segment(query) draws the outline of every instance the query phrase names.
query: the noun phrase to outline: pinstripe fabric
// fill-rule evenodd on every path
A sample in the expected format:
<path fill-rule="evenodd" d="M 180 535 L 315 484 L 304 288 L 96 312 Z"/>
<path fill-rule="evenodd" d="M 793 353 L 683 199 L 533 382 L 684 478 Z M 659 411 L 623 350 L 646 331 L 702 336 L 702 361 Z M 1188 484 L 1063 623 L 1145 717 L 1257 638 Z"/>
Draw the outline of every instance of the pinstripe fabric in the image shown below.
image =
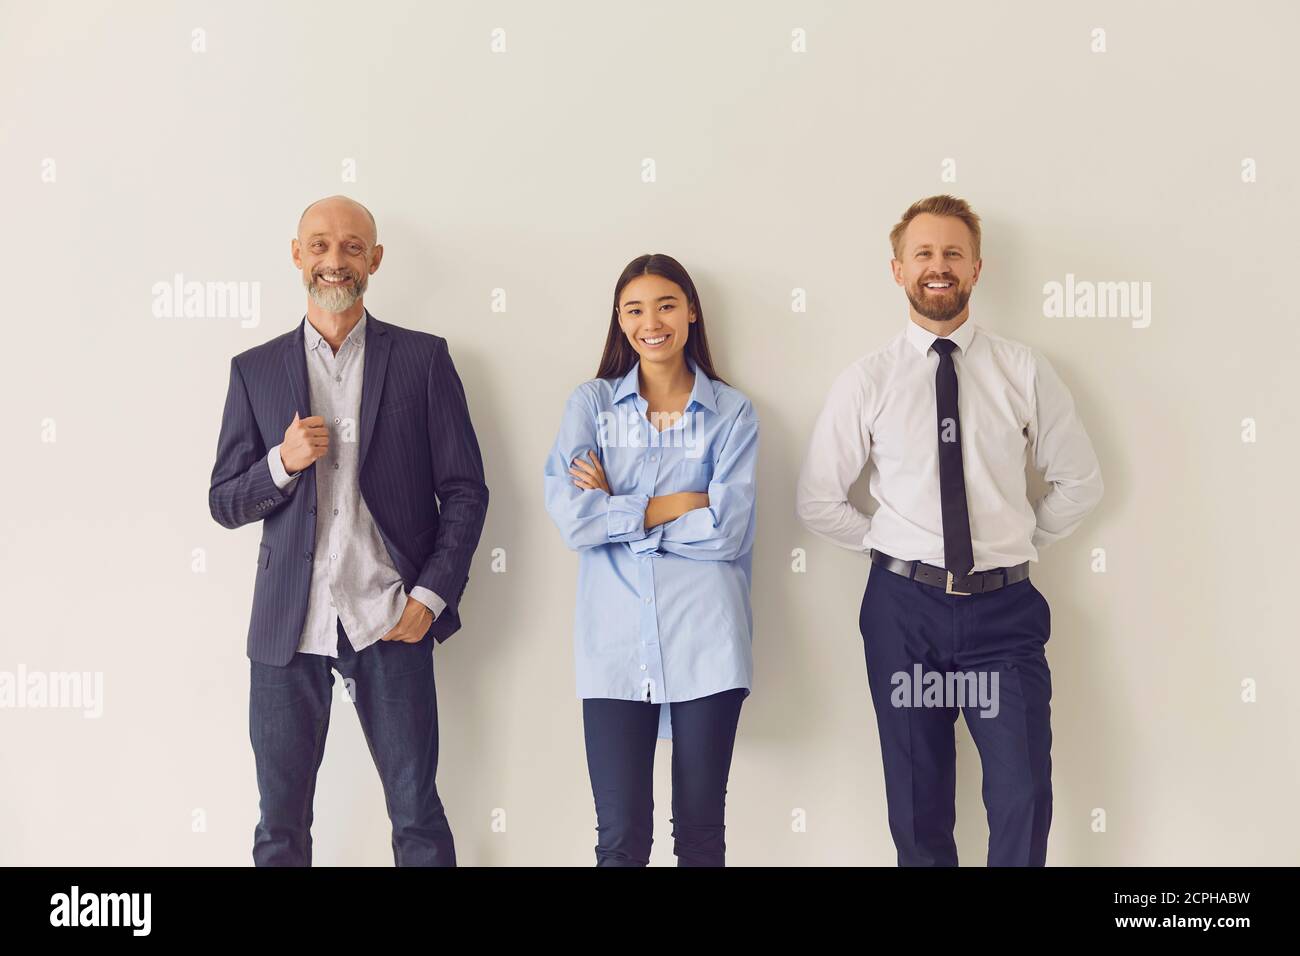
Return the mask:
<path fill-rule="evenodd" d="M 462 386 L 443 338 L 385 323 L 368 312 L 360 423 L 359 482 L 362 497 L 406 588 L 425 587 L 448 603 L 427 632 L 443 642 L 461 627 L 458 609 L 489 503 L 481 457 Z M 283 667 L 296 652 L 309 598 L 316 521 L 315 463 L 306 470 L 305 478 L 282 491 L 274 484 L 266 458 L 269 448 L 279 443 L 296 410 L 301 418 L 312 415 L 304 346 L 305 316 L 293 330 L 233 357 L 209 495 L 210 511 L 217 522 L 232 529 L 257 520 L 264 522 L 246 651 L 251 660 Z"/>

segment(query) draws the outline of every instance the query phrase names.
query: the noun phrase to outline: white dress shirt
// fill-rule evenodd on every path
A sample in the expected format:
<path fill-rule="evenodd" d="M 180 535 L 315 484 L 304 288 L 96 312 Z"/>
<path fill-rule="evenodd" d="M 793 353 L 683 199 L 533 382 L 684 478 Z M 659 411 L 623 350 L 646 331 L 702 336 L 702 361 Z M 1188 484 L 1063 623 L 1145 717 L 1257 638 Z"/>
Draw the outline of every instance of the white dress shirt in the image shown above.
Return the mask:
<path fill-rule="evenodd" d="M 366 316 L 365 312 L 336 353 L 309 320 L 304 322 L 304 338 L 312 414 L 323 416 L 330 435 L 329 450 L 314 463 L 317 488 L 316 539 L 308 604 L 298 651 L 337 657 L 337 623 L 341 618 L 347 637 L 356 652 L 376 642 L 396 624 L 408 602 L 404 585 L 359 490 L 358 472 Z M 273 481 L 283 491 L 302 473 L 287 474 L 278 444 L 269 450 L 267 458 Z M 409 594 L 432 610 L 435 620 L 446 603 L 429 589 L 417 586 Z"/>
<path fill-rule="evenodd" d="M 935 384 L 939 355 L 929 347 L 937 336 L 911 321 L 883 348 L 860 358 L 836 378 L 814 428 L 797 486 L 797 516 L 807 528 L 846 548 L 859 551 L 877 549 L 902 560 L 918 560 L 940 567 L 944 565 Z M 1103 487 L 1098 460 L 1068 391 L 1046 359 L 1031 347 L 991 334 L 968 319 L 947 337 L 954 342 L 963 468 L 976 572 L 1037 559 L 1040 548 L 1071 533 L 1101 498 Z M 857 510 L 846 497 L 868 461 L 873 465 L 867 483 L 878 508 L 871 517 Z M 1028 500 L 1025 466 L 1027 454 L 1051 488 L 1033 507 Z"/>

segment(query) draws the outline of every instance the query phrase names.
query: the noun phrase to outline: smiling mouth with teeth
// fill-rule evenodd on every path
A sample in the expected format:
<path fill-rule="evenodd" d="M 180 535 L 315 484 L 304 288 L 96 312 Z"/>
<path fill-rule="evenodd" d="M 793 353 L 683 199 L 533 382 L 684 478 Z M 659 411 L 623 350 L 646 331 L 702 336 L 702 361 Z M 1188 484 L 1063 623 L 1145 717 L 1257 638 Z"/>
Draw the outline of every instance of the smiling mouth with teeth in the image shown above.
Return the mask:
<path fill-rule="evenodd" d="M 318 273 L 316 278 L 330 285 L 337 285 L 352 281 L 351 275 L 346 273 L 342 274 Z"/>
<path fill-rule="evenodd" d="M 669 337 L 668 333 L 663 335 L 654 337 L 643 337 L 639 340 L 645 345 L 652 347 L 656 347 L 666 342 Z"/>
<path fill-rule="evenodd" d="M 952 282 L 935 281 L 937 282 L 928 282 L 923 285 L 927 290 L 934 291 L 946 291 L 954 286 Z"/>

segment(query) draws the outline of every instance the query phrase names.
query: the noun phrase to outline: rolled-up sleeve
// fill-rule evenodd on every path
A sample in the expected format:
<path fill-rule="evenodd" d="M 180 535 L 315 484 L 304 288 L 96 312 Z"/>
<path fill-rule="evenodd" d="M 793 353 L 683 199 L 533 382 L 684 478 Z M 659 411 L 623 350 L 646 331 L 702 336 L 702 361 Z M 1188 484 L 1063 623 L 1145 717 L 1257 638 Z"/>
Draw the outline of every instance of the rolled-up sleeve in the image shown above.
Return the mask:
<path fill-rule="evenodd" d="M 752 548 L 755 523 L 756 478 L 759 422 L 750 402 L 746 402 L 729 431 L 717 455 L 708 489 L 709 507 L 691 510 L 662 526 L 659 549 L 685 557 L 703 560 L 734 560 Z"/>
<path fill-rule="evenodd" d="M 629 541 L 645 537 L 644 520 L 650 496 L 645 494 L 609 495 L 606 499 L 608 509 L 607 524 L 607 535 L 610 541 Z"/>
<path fill-rule="evenodd" d="M 587 460 L 589 451 L 599 451 L 596 411 L 583 390 L 579 389 L 567 401 L 557 438 L 547 459 L 544 471 L 545 501 L 547 510 L 560 532 L 567 547 L 576 551 L 608 544 L 638 541 L 647 537 L 644 521 L 649 494 L 608 495 L 602 489 L 579 489 L 569 471 L 572 461 L 580 457 Z"/>

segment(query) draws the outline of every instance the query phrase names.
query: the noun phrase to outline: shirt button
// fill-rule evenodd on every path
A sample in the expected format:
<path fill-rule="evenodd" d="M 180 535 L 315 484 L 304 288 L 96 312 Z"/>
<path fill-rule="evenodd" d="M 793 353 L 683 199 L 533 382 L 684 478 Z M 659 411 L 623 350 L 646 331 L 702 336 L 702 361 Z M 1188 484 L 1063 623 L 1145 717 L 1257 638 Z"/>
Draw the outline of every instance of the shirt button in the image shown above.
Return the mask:
<path fill-rule="evenodd" d="M 338 509 L 334 509 L 333 512 L 334 515 L 338 515 L 339 514 L 339 510 Z"/>
<path fill-rule="evenodd" d="M 341 382 L 341 376 L 336 376 L 335 381 L 337 382 Z"/>
<path fill-rule="evenodd" d="M 657 457 L 656 455 L 652 455 L 649 459 L 652 463 L 657 461 Z"/>
<path fill-rule="evenodd" d="M 336 424 L 340 423 L 341 421 L 341 419 L 337 417 L 334 420 Z"/>
<path fill-rule="evenodd" d="M 647 596 L 644 600 L 645 604 L 649 605 L 650 604 L 652 603 L 652 598 Z"/>
<path fill-rule="evenodd" d="M 640 670 L 644 671 L 648 668 L 645 664 L 641 664 L 643 665 L 640 665 Z"/>
<path fill-rule="evenodd" d="M 332 467 L 335 471 L 336 470 L 340 467 L 338 463 L 334 463 Z"/>
<path fill-rule="evenodd" d="M 330 556 L 331 560 L 333 560 L 337 559 L 337 553 L 332 553 Z"/>

